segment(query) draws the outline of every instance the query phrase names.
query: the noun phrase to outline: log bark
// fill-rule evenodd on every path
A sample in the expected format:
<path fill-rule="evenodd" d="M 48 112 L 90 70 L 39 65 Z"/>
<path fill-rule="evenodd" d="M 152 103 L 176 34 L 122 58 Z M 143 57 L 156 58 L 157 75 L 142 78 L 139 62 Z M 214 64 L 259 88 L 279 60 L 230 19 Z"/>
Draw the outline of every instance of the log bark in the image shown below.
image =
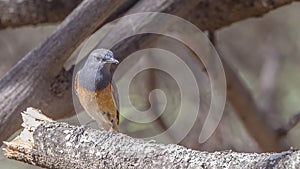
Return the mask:
<path fill-rule="evenodd" d="M 24 124 L 23 122 L 24 129 L 20 135 L 10 142 L 4 142 L 8 146 L 4 149 L 6 157 L 25 162 L 30 164 L 47 168 L 129 168 L 225 168 L 300 168 L 300 151 L 290 150 L 279 153 L 241 153 L 229 151 L 217 152 L 206 152 L 196 151 L 172 144 L 166 145 L 140 139 L 136 139 L 114 131 L 107 132 L 103 130 L 97 130 L 81 126 L 82 127 L 71 126 L 65 123 L 54 122 L 50 119 L 44 116 L 36 109 L 29 108 L 23 114 Z"/>
<path fill-rule="evenodd" d="M 60 0 L 43 1 L 35 0 L 11 0 L 7 1 L 0 1 L 0 30 L 9 27 L 17 27 L 25 25 L 32 25 L 44 23 L 54 23 L 62 20 L 83 0 L 71 0 L 73 1 L 67 0 L 68 1 Z"/>
<path fill-rule="evenodd" d="M 0 108 L 1 112 L 0 117 L 0 141 L 2 141 L 18 130 L 21 123 L 20 115 L 19 113 L 29 105 L 42 108 L 49 116 L 52 111 L 51 117 L 62 118 L 74 113 L 73 108 L 71 91 L 72 77 L 72 72 L 68 72 L 62 69 L 64 63 L 71 54 L 80 44 L 85 39 L 112 14 L 115 9 L 121 5 L 124 1 L 94 0 L 90 1 L 86 0 L 81 3 L 60 25 L 54 33 L 42 43 L 30 52 L 7 74 L 3 78 L 0 83 Z"/>
<path fill-rule="evenodd" d="M 219 0 L 215 1 L 204 0 L 194 7 L 194 8 L 186 18 L 191 21 L 196 21 L 197 19 L 196 25 L 204 30 L 208 30 L 212 31 L 222 27 L 249 17 L 258 17 L 271 10 L 297 0 L 283 0 L 269 1 L 253 0 L 237 2 L 232 0 L 227 0 L 223 1 Z M 11 0 L 7 1 L 0 1 L 0 29 L 11 27 L 13 28 L 21 26 L 30 25 L 55 23 L 63 20 L 82 0 L 65 1 L 61 0 L 44 1 L 32 0 Z M 129 7 L 136 2 L 131 1 L 129 0 L 124 7 L 119 10 L 124 12 L 124 9 Z M 215 22 L 211 22 L 212 18 Z"/>
<path fill-rule="evenodd" d="M 289 4 L 293 2 L 300 1 L 298 0 L 274 0 L 270 1 L 258 0 L 247 0 L 243 1 L 227 0 L 218 0 L 212 1 L 208 0 L 204 0 L 196 6 L 191 13 L 193 13 L 185 18 L 193 23 L 203 30 L 213 31 L 225 26 L 227 26 L 238 21 L 252 17 L 260 17 L 269 12 L 279 7 Z"/>
<path fill-rule="evenodd" d="M 22 26 L 30 25 L 45 24 L 51 24 L 59 22 L 63 20 L 75 7 L 79 5 L 82 0 L 67 0 L 69 1 L 61 0 L 42 1 L 36 0 L 10 0 L 8 1 L 0 1 L 0 29 L 10 28 L 14 28 Z M 106 21 L 111 21 L 117 17 L 133 5 L 137 0 L 125 0 L 125 2 L 118 8 L 114 12 Z"/>

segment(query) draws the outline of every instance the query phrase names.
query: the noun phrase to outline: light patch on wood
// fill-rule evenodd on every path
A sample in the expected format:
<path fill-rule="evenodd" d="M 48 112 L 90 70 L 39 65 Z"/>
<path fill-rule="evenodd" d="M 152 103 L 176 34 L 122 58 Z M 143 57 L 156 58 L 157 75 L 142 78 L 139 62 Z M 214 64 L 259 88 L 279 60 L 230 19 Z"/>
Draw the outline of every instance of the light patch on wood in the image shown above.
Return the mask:
<path fill-rule="evenodd" d="M 3 143 L 8 146 L 2 150 L 4 150 L 7 157 L 11 156 L 15 156 L 16 154 L 21 152 L 26 154 L 27 153 L 32 150 L 32 146 L 34 143 L 33 137 L 33 133 L 40 124 L 45 123 L 53 122 L 53 120 L 43 115 L 41 111 L 37 109 L 30 107 L 25 111 L 21 113 L 23 121 L 22 126 L 24 128 L 20 135 L 16 137 L 16 138 L 9 142 L 3 142 Z"/>

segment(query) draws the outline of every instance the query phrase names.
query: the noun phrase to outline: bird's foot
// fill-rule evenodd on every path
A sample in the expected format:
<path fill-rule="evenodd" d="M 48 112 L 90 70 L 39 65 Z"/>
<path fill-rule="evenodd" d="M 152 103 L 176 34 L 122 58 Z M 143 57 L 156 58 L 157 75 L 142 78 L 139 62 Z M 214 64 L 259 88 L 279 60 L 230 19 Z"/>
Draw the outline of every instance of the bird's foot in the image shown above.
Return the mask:
<path fill-rule="evenodd" d="M 111 120 L 111 124 L 108 130 L 106 130 L 105 135 L 106 135 L 106 139 L 112 137 L 114 132 L 113 126 L 114 122 L 115 121 Z"/>

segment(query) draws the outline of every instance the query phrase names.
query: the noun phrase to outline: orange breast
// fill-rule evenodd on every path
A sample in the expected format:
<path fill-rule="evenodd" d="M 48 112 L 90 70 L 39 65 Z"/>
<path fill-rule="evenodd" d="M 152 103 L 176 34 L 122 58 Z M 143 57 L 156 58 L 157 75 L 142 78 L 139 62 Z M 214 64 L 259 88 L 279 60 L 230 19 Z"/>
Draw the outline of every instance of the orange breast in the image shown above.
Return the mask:
<path fill-rule="evenodd" d="M 90 91 L 82 87 L 78 84 L 78 80 L 79 72 L 78 72 L 75 79 L 75 89 L 80 102 L 82 106 L 89 115 L 95 120 L 102 125 L 104 129 L 108 130 L 111 126 L 111 120 L 113 119 L 114 121 L 113 128 L 118 131 L 118 120 L 117 111 L 111 89 L 111 86 L 110 82 L 104 89 L 94 91 Z"/>

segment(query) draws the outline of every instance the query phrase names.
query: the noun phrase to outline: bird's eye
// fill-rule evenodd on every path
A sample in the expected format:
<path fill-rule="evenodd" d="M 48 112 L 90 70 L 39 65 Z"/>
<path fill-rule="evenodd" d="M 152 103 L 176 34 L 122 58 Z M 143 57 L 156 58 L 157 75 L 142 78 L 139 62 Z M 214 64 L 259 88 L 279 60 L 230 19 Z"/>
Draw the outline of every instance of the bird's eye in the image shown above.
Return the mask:
<path fill-rule="evenodd" d="M 101 58 L 99 57 L 95 57 L 95 60 L 99 62 L 100 60 L 101 62 Z"/>

